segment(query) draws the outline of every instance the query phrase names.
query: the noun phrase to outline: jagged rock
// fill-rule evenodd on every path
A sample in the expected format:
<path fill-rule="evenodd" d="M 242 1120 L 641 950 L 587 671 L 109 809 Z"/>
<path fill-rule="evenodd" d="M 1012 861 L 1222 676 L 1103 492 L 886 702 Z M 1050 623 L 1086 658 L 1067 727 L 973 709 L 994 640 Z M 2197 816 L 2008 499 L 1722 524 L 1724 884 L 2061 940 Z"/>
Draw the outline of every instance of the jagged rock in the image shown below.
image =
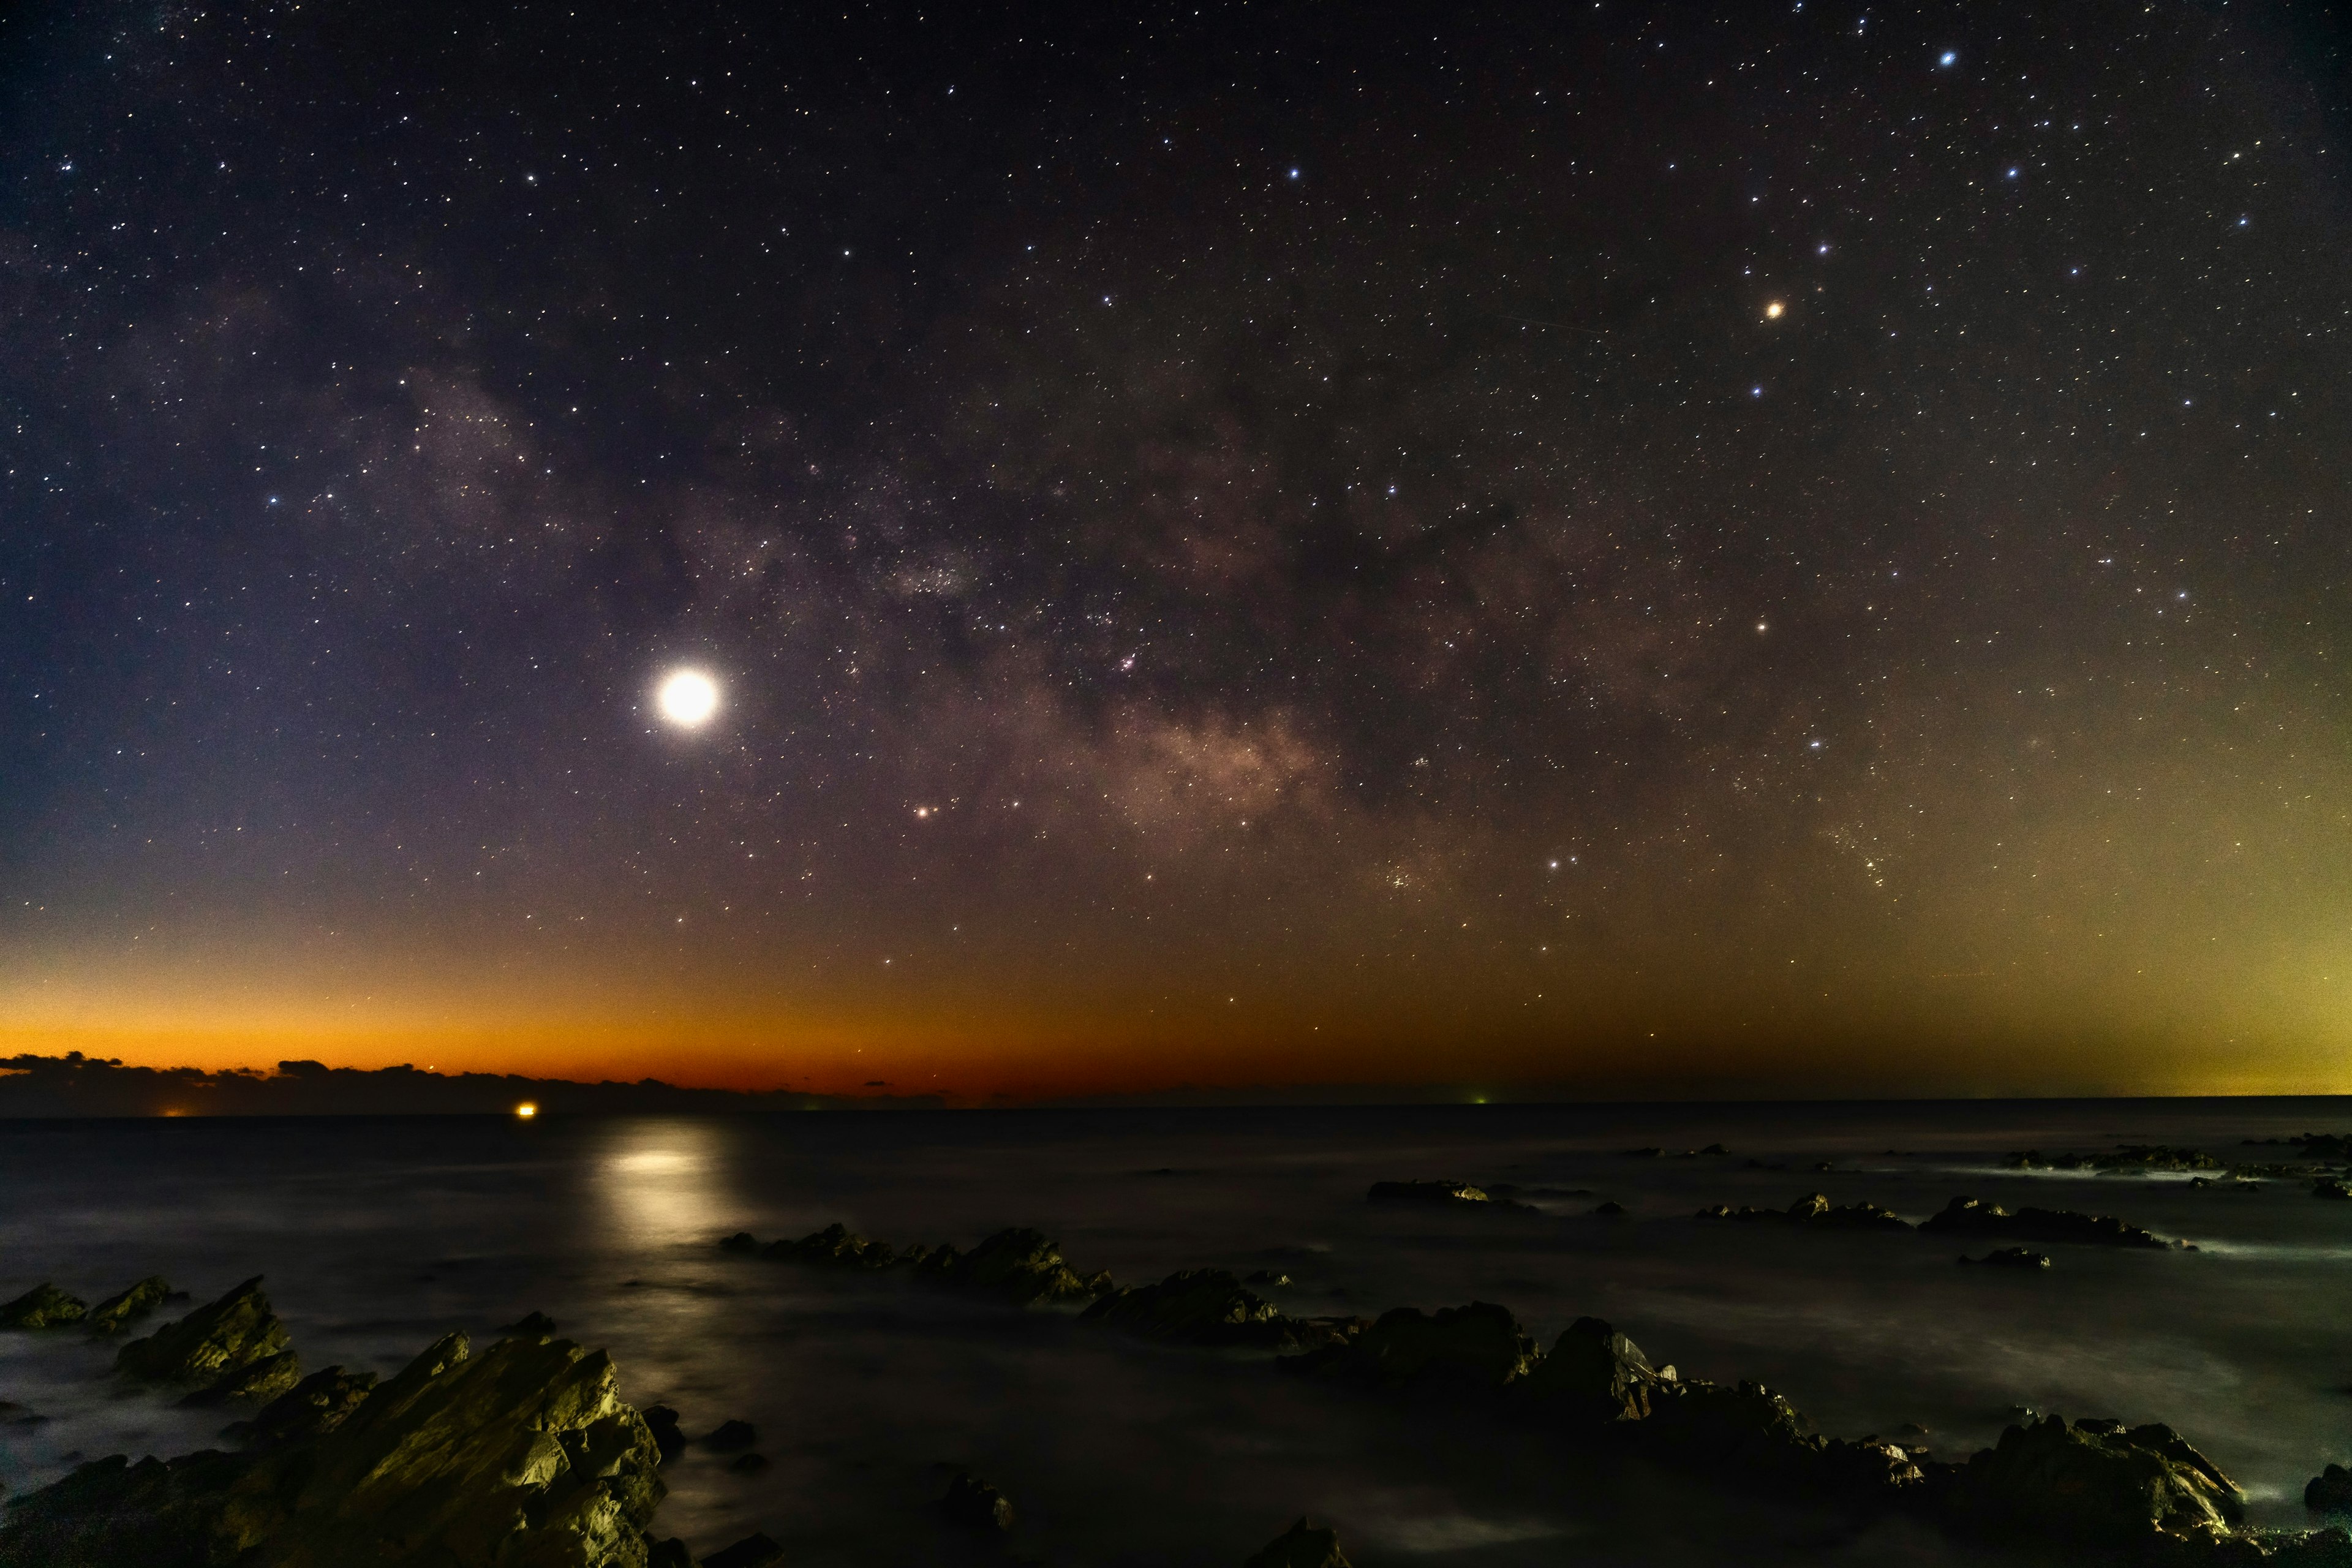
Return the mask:
<path fill-rule="evenodd" d="M 672 1537 L 655 1543 L 649 1548 L 646 1568 L 697 1568 L 689 1549 L 681 1538 Z"/>
<path fill-rule="evenodd" d="M 719 1452 L 733 1452 L 751 1448 L 757 1441 L 757 1430 L 751 1423 L 731 1418 L 703 1438 L 701 1446 Z"/>
<path fill-rule="evenodd" d="M 845 1226 L 837 1222 L 800 1240 L 780 1240 L 766 1248 L 763 1256 L 782 1260 L 873 1268 L 886 1268 L 898 1260 L 891 1246 L 849 1232 Z"/>
<path fill-rule="evenodd" d="M 2022 1247 L 2011 1247 L 1992 1250 L 1981 1258 L 1972 1258 L 1963 1254 L 1956 1260 L 1960 1264 L 2030 1269 L 2046 1269 L 2052 1266 L 2051 1256 Z"/>
<path fill-rule="evenodd" d="M 118 1373 L 145 1382 L 206 1387 L 234 1380 L 244 1369 L 288 1352 L 289 1335 L 261 1291 L 258 1276 L 233 1289 L 221 1299 L 121 1347 L 114 1363 Z M 297 1378 L 290 1378 L 269 1396 L 291 1387 Z"/>
<path fill-rule="evenodd" d="M 1527 1395 L 1547 1410 L 1578 1425 L 1643 1420 L 1652 1413 L 1653 1391 L 1675 1381 L 1674 1368 L 1655 1369 L 1635 1343 L 1601 1319 L 1585 1317 L 1578 1319 L 1559 1338 L 1550 1353 L 1537 1363 L 1526 1380 Z"/>
<path fill-rule="evenodd" d="M 84 1326 L 96 1334 L 110 1335 L 122 1331 L 131 1322 L 148 1314 L 168 1299 L 173 1292 L 167 1280 L 158 1275 L 142 1279 L 124 1290 L 101 1301 L 83 1318 Z"/>
<path fill-rule="evenodd" d="M 1352 1568 L 1339 1548 L 1336 1531 L 1314 1528 L 1303 1515 L 1290 1529 L 1247 1560 L 1244 1568 Z"/>
<path fill-rule="evenodd" d="M 721 1239 L 718 1244 L 721 1250 L 740 1254 L 751 1254 L 759 1250 L 759 1244 L 756 1237 L 749 1231 L 740 1231 Z"/>
<path fill-rule="evenodd" d="M 520 1319 L 496 1331 L 500 1335 L 531 1338 L 547 1338 L 557 1334 L 557 1323 L 541 1311 L 532 1310 Z"/>
<path fill-rule="evenodd" d="M 0 1307 L 0 1330 L 34 1330 L 65 1326 L 83 1321 L 88 1311 L 86 1303 L 46 1282 Z"/>
<path fill-rule="evenodd" d="M 214 1383 L 188 1394 L 179 1402 L 185 1406 L 201 1406 L 231 1404 L 258 1405 L 268 1403 L 292 1391 L 303 1380 L 298 1355 L 289 1350 L 231 1370 Z"/>
<path fill-rule="evenodd" d="M 2331 1462 L 2326 1466 L 2322 1473 L 2308 1482 L 2304 1496 L 2305 1507 L 2315 1511 L 2352 1511 L 2352 1471 Z"/>
<path fill-rule="evenodd" d="M 999 1489 L 968 1474 L 959 1474 L 952 1479 L 939 1506 L 941 1516 L 950 1523 L 963 1529 L 997 1532 L 1010 1531 L 1017 1521 L 1013 1507 Z"/>
<path fill-rule="evenodd" d="M 1750 1476 L 1819 1479 L 1818 1463 L 1829 1445 L 1812 1430 L 1811 1422 L 1784 1397 L 1764 1385 L 1746 1381 L 1731 1386 L 1695 1381 L 1654 1387 L 1654 1437 L 1686 1461 L 1729 1468 Z"/>
<path fill-rule="evenodd" d="M 919 1267 L 919 1278 L 1021 1304 L 1092 1300 L 1114 1289 L 1107 1272 L 1081 1278 L 1064 1260 L 1056 1244 L 1034 1229 L 1015 1228 L 997 1232 L 966 1253 L 946 1245 L 926 1257 Z"/>
<path fill-rule="evenodd" d="M 1892 1211 L 1866 1202 L 1832 1207 L 1824 1194 L 1816 1193 L 1799 1198 L 1783 1210 L 1763 1209 L 1744 1206 L 1736 1210 L 1720 1205 L 1699 1210 L 1696 1217 L 1749 1223 L 1790 1223 L 1822 1228 L 1908 1230 L 1912 1227 Z"/>
<path fill-rule="evenodd" d="M 1821 1453 L 1821 1472 L 1828 1489 L 1835 1495 L 1857 1501 L 1911 1492 L 1927 1485 L 1927 1478 L 1918 1462 L 1919 1455 L 1903 1446 L 1871 1436 L 1856 1440 L 1830 1439 Z"/>
<path fill-rule="evenodd" d="M 1453 1181 L 1385 1181 L 1373 1184 L 1367 1193 L 1367 1201 L 1378 1203 L 1406 1203 L 1436 1205 L 1472 1204 L 1487 1204 L 1493 1201 L 1487 1192 L 1474 1184 Z"/>
<path fill-rule="evenodd" d="M 233 1423 L 222 1435 L 253 1449 L 323 1435 L 343 1423 L 379 1382 L 373 1371 L 349 1374 L 337 1365 L 311 1374 L 268 1405 L 250 1420 Z"/>
<path fill-rule="evenodd" d="M 2167 1240 L 2114 1217 L 2030 1207 L 2012 1212 L 1971 1197 L 1956 1196 L 1942 1212 L 1920 1224 L 1921 1232 L 2006 1237 L 2025 1241 L 2084 1243 L 2155 1249 L 2194 1250 L 2186 1242 Z"/>
<path fill-rule="evenodd" d="M 1528 1374 L 1537 1360 L 1537 1348 L 1507 1308 L 1475 1301 L 1461 1307 L 1440 1309 L 1433 1316 L 1412 1308 L 1393 1309 L 1342 1342 L 1277 1361 L 1282 1369 L 1307 1375 L 1335 1377 L 1391 1384 L 1429 1380 L 1465 1383 L 1478 1388 L 1499 1389 Z"/>
<path fill-rule="evenodd" d="M 635 1412 L 617 1398 L 610 1358 L 563 1341 L 506 1340 L 471 1358 L 464 1336 L 451 1334 L 372 1391 L 332 1429 L 239 1455 L 205 1452 L 172 1461 L 109 1459 L 81 1467 L 60 1482 L 16 1501 L 0 1533 L 0 1564 L 9 1568 L 78 1568 L 133 1563 L 147 1568 L 644 1568 L 649 1546 L 644 1528 L 663 1491 L 653 1438 Z"/>
<path fill-rule="evenodd" d="M 763 1533 L 755 1532 L 703 1559 L 700 1568 L 776 1568 L 785 1561 L 786 1553 L 782 1546 Z"/>
<path fill-rule="evenodd" d="M 2155 1531 L 2182 1536 L 2213 1536 L 2243 1518 L 2243 1497 L 2224 1474 L 2168 1426 L 2156 1423 L 2126 1430 L 2118 1421 L 2078 1421 L 2070 1427 L 2062 1416 L 2052 1415 L 2030 1426 L 2007 1428 L 1996 1447 L 1970 1458 L 1954 1501 L 1972 1526 L 2120 1547 L 2145 1543 Z"/>
<path fill-rule="evenodd" d="M 1227 1271 L 1209 1269 L 1182 1270 L 1154 1285 L 1118 1289 L 1097 1300 L 1081 1315 L 1136 1337 L 1172 1343 L 1253 1346 L 1295 1352 L 1341 1342 L 1357 1331 L 1359 1320 L 1292 1319 L 1247 1289 Z"/>
<path fill-rule="evenodd" d="M 656 1442 L 662 1463 L 666 1464 L 675 1459 L 687 1447 L 687 1441 L 680 1428 L 678 1412 L 667 1406 L 656 1405 L 646 1407 L 640 1414 Z"/>

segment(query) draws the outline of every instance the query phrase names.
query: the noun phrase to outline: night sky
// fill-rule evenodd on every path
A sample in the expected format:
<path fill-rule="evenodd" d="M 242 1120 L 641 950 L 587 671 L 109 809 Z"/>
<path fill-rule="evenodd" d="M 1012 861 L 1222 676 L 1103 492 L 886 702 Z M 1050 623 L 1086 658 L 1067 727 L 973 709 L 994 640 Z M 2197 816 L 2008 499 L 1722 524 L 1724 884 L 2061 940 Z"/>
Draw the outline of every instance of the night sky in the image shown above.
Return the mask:
<path fill-rule="evenodd" d="M 289 1058 L 985 1099 L 1213 1086 L 1430 1085 L 1446 1095 L 2352 1090 L 2352 191 L 2347 28 L 2317 5 L 1601 5 L 16 6 L 0 36 L 0 1047 L 220 1067 Z M 666 721 L 655 692 L 677 669 L 705 672 L 719 702 L 699 728 Z"/>

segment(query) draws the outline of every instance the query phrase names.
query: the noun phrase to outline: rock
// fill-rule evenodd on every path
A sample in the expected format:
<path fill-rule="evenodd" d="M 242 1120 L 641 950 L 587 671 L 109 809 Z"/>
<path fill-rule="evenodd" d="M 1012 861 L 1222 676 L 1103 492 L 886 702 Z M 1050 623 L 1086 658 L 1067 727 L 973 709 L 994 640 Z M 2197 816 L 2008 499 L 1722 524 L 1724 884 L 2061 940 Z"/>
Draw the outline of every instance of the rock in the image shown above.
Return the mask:
<path fill-rule="evenodd" d="M 1475 1302 L 1427 1314 L 1411 1307 L 1392 1310 L 1343 1342 L 1277 1361 L 1281 1369 L 1307 1375 L 1334 1377 L 1386 1384 L 1434 1381 L 1465 1384 L 1476 1388 L 1499 1389 L 1527 1375 L 1537 1361 L 1537 1348 L 1507 1309 L 1491 1303 Z"/>
<path fill-rule="evenodd" d="M 2193 1250 L 2185 1242 L 2168 1241 L 2114 1217 L 2027 1207 L 2014 1213 L 1971 1197 L 1956 1196 L 1943 1211 L 1920 1224 L 1921 1232 L 2012 1238 L 2022 1241 L 2065 1242 L 2157 1249 Z"/>
<path fill-rule="evenodd" d="M 694 1560 L 685 1542 L 681 1538 L 672 1537 L 653 1544 L 648 1552 L 646 1568 L 697 1568 Z"/>
<path fill-rule="evenodd" d="M 959 1474 L 952 1479 L 939 1506 L 941 1516 L 951 1524 L 968 1530 L 998 1532 L 1010 1531 L 1017 1521 L 1011 1502 L 995 1488 L 968 1474 Z"/>
<path fill-rule="evenodd" d="M 1118 1289 L 1094 1301 L 1081 1316 L 1137 1337 L 1163 1342 L 1216 1346 L 1252 1346 L 1294 1352 L 1340 1342 L 1349 1336 L 1355 1320 L 1294 1320 L 1247 1289 L 1228 1272 L 1210 1268 L 1180 1271 L 1155 1285 Z"/>
<path fill-rule="evenodd" d="M 131 1322 L 147 1315 L 173 1295 L 169 1281 L 159 1276 L 142 1279 L 126 1289 L 100 1302 L 83 1320 L 85 1326 L 95 1334 L 110 1335 L 122 1331 Z"/>
<path fill-rule="evenodd" d="M 192 1386 L 200 1390 L 238 1384 L 247 1369 L 289 1353 L 288 1331 L 260 1290 L 260 1276 L 242 1283 L 217 1300 L 121 1347 L 114 1363 L 118 1373 L 142 1382 Z M 299 1372 L 290 1361 L 277 1365 L 271 1374 L 283 1380 L 265 1394 L 241 1395 L 275 1398 L 299 1382 Z"/>
<path fill-rule="evenodd" d="M 1962 1265 L 1977 1265 L 2015 1268 L 2043 1269 L 2051 1267 L 2052 1260 L 2049 1255 L 2021 1247 L 1994 1249 L 1981 1258 L 1972 1258 L 1965 1255 L 1958 1256 L 1958 1262 Z"/>
<path fill-rule="evenodd" d="M 1294 1283 L 1288 1274 L 1261 1269 L 1244 1277 L 1244 1283 L 1269 1288 L 1279 1288 Z"/>
<path fill-rule="evenodd" d="M 551 1338 L 557 1333 L 556 1322 L 541 1311 L 532 1310 L 517 1321 L 496 1331 L 499 1335 L 530 1338 Z"/>
<path fill-rule="evenodd" d="M 1034 1229 L 1015 1228 L 997 1232 L 967 1253 L 944 1246 L 923 1259 L 917 1272 L 926 1279 L 1020 1304 L 1086 1300 L 1108 1293 L 1114 1288 L 1107 1273 L 1080 1278 L 1064 1260 L 1055 1243 Z"/>
<path fill-rule="evenodd" d="M 1673 1369 L 1656 1370 L 1636 1344 L 1604 1321 L 1586 1316 L 1576 1321 L 1525 1379 L 1526 1394 L 1546 1410 L 1577 1425 L 1592 1425 L 1644 1419 L 1651 1414 L 1653 1390 L 1675 1381 Z"/>
<path fill-rule="evenodd" d="M 1696 1218 L 1747 1223 L 1790 1223 L 1822 1228 L 1906 1230 L 1913 1228 L 1892 1211 L 1866 1202 L 1832 1207 L 1824 1194 L 1815 1193 L 1797 1199 L 1784 1210 L 1762 1209 L 1744 1206 L 1736 1210 L 1722 1205 L 1698 1210 Z"/>
<path fill-rule="evenodd" d="M 703 1559 L 700 1568 L 776 1568 L 785 1561 L 785 1552 L 781 1545 L 762 1533 L 755 1532 Z"/>
<path fill-rule="evenodd" d="M 686 1448 L 687 1441 L 680 1428 L 678 1413 L 670 1407 L 656 1405 L 645 1408 L 640 1414 L 656 1442 L 662 1464 L 666 1464 L 675 1459 Z"/>
<path fill-rule="evenodd" d="M 85 1303 L 46 1282 L 0 1307 L 0 1330 L 35 1330 L 64 1326 L 83 1321 L 88 1310 Z"/>
<path fill-rule="evenodd" d="M 16 1500 L 0 1532 L 0 1563 L 16 1568 L 137 1563 L 142 1568 L 197 1568 L 233 1562 L 254 1568 L 380 1568 L 428 1563 L 455 1568 L 643 1568 L 650 1547 L 644 1529 L 663 1492 L 653 1440 L 635 1411 L 618 1399 L 610 1358 L 565 1342 L 502 1341 L 477 1358 L 454 1333 L 371 1391 L 331 1429 L 240 1454 L 210 1452 L 132 1466 L 121 1457 L 85 1465 L 54 1485 Z"/>
<path fill-rule="evenodd" d="M 721 1239 L 718 1244 L 721 1250 L 738 1254 L 751 1254 L 759 1251 L 759 1244 L 756 1237 L 749 1231 L 740 1231 Z"/>
<path fill-rule="evenodd" d="M 1444 1205 L 1461 1204 L 1488 1204 L 1494 1201 L 1486 1191 L 1469 1184 L 1452 1181 L 1388 1181 L 1374 1183 L 1367 1193 L 1367 1201 L 1378 1203 L 1403 1203 Z"/>
<path fill-rule="evenodd" d="M 2008 1427 L 1996 1447 L 1971 1457 L 1953 1500 L 1959 1517 L 1973 1527 L 2122 1547 L 2143 1545 L 2153 1532 L 2209 1537 L 2225 1531 L 2243 1518 L 2243 1497 L 2221 1471 L 2166 1426 L 2153 1424 L 2126 1430 L 2118 1421 L 2079 1421 L 2071 1426 L 2053 1415 L 2032 1426 Z"/>
<path fill-rule="evenodd" d="M 848 1231 L 845 1226 L 837 1222 L 800 1240 L 781 1240 L 770 1246 L 762 1256 L 783 1260 L 876 1269 L 888 1268 L 898 1259 L 891 1247 Z"/>
<path fill-rule="evenodd" d="M 1819 1462 L 1829 1445 L 1813 1432 L 1811 1422 L 1784 1397 L 1762 1384 L 1744 1381 L 1732 1386 L 1696 1382 L 1654 1387 L 1654 1438 L 1687 1462 L 1743 1472 L 1752 1478 L 1819 1479 Z"/>
<path fill-rule="evenodd" d="M 1352 1568 L 1349 1561 L 1339 1550 L 1336 1531 L 1313 1528 L 1306 1517 L 1300 1517 L 1290 1529 L 1246 1561 L 1244 1568 Z"/>
<path fill-rule="evenodd" d="M 1624 1215 L 1627 1212 L 1623 1205 L 1612 1200 L 1604 1202 L 1595 1207 L 1592 1212 L 1596 1216 L 1613 1217 Z"/>
<path fill-rule="evenodd" d="M 2352 1511 L 2352 1471 L 2331 1462 L 2326 1466 L 2321 1475 L 2308 1482 L 2304 1494 L 2305 1506 L 2312 1510 L 2327 1512 Z"/>
<path fill-rule="evenodd" d="M 703 1438 L 701 1446 L 719 1452 L 733 1452 L 751 1448 L 757 1441 L 757 1431 L 751 1423 L 731 1418 Z"/>
<path fill-rule="evenodd" d="M 2218 1171 L 2231 1168 L 2223 1162 L 2200 1150 L 2178 1146 L 2142 1144 L 2122 1144 L 2105 1152 L 2070 1152 L 2046 1156 L 2037 1150 L 2010 1153 L 2005 1163 L 2011 1169 L 2091 1170 L 2131 1170 L 2180 1172 Z"/>
<path fill-rule="evenodd" d="M 204 1406 L 228 1404 L 261 1405 L 272 1402 L 293 1390 L 302 1380 L 299 1357 L 290 1350 L 230 1370 L 215 1382 L 187 1394 L 179 1403 L 185 1406 Z"/>
<path fill-rule="evenodd" d="M 753 1452 L 740 1455 L 729 1464 L 728 1468 L 732 1474 L 756 1474 L 763 1471 L 770 1467 L 770 1461 L 765 1456 Z"/>
<path fill-rule="evenodd" d="M 2352 1199 L 2352 1186 L 2347 1186 L 2344 1181 L 2333 1178 L 2323 1178 L 2314 1182 L 2311 1189 L 2314 1196 L 2329 1200 L 2342 1200 Z"/>
<path fill-rule="evenodd" d="M 312 1374 L 268 1404 L 251 1419 L 232 1424 L 223 1435 L 252 1449 L 321 1436 L 334 1429 L 352 1415 L 379 1381 L 373 1371 L 348 1374 L 338 1365 Z"/>
<path fill-rule="evenodd" d="M 1925 1487 L 1927 1479 L 1914 1452 L 1897 1444 L 1872 1436 L 1857 1440 L 1830 1439 L 1822 1451 L 1819 1465 L 1822 1480 L 1831 1493 L 1854 1502 L 1880 1500 Z"/>

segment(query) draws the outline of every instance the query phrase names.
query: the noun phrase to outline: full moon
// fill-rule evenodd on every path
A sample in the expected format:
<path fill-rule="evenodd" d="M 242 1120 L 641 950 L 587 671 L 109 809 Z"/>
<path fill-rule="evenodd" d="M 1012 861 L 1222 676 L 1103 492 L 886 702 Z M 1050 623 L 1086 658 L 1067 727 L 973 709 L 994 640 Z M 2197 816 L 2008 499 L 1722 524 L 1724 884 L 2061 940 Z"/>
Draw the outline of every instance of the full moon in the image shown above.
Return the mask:
<path fill-rule="evenodd" d="M 682 669 L 671 673 L 660 685 L 656 698 L 661 714 L 669 723 L 687 728 L 698 728 L 713 717 L 719 703 L 719 690 L 712 679 L 698 670 Z"/>

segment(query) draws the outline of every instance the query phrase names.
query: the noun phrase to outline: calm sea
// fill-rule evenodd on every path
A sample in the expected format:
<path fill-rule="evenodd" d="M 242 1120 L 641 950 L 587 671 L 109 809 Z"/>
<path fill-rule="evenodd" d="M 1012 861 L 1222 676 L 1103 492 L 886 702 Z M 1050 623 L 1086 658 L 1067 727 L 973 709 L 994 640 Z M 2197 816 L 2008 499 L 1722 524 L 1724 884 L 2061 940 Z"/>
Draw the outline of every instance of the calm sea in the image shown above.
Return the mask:
<path fill-rule="evenodd" d="M 0 1299 L 47 1279 L 91 1300 L 154 1271 L 204 1299 L 259 1273 L 307 1363 L 392 1370 L 450 1327 L 482 1335 L 535 1308 L 616 1358 L 627 1395 L 679 1408 L 689 1435 L 737 1417 L 755 1424 L 769 1468 L 746 1475 L 698 1450 L 673 1466 L 660 1527 L 705 1552 L 759 1528 L 810 1565 L 960 1560 L 928 1506 L 961 1466 L 1003 1487 L 1022 1514 L 1013 1551 L 1052 1564 L 1236 1564 L 1302 1512 L 1338 1523 L 1347 1552 L 1366 1568 L 1405 1563 L 1969 1563 L 1979 1559 L 1897 1521 L 1867 1528 L 1637 1469 L 1601 1475 L 1538 1435 L 1442 1402 L 1379 1396 L 1279 1377 L 1263 1357 L 1141 1346 L 1053 1311 L 1019 1312 L 876 1279 L 724 1256 L 711 1244 L 730 1230 L 798 1236 L 836 1219 L 887 1241 L 969 1244 L 1009 1224 L 1056 1235 L 1074 1266 L 1139 1283 L 1192 1265 L 1287 1273 L 1275 1299 L 1298 1315 L 1502 1301 L 1546 1344 L 1576 1315 L 1603 1315 L 1686 1374 L 1769 1383 L 1834 1435 L 1897 1432 L 1952 1458 L 1991 1441 L 2021 1408 L 2173 1423 L 2246 1487 L 2261 1521 L 2302 1526 L 2301 1485 L 2326 1461 L 2352 1460 L 2352 1209 L 2284 1182 L 2239 1192 L 2171 1177 L 2022 1174 L 2000 1168 L 2006 1152 L 2165 1142 L 2275 1161 L 2242 1140 L 2352 1127 L 2352 1102 L 2330 1100 L 1833 1105 L 881 1113 L 730 1119 L 170 1121 L 0 1123 Z M 12 1491 L 55 1478 L 77 1458 L 205 1447 L 224 1419 L 110 1389 L 103 1349 L 71 1335 L 0 1335 L 0 1397 L 32 1413 L 0 1413 L 0 1480 Z M 2193 1254 L 2059 1247 L 2046 1275 L 1957 1268 L 1953 1242 L 1922 1235 L 1816 1235 L 1695 1222 L 1702 1204 L 1781 1205 L 1812 1190 L 1924 1219 L 1957 1194 L 2105 1213 L 2196 1243 Z M 1365 1203 L 1373 1180 L 1439 1177 L 1591 1193 L 1534 1197 L 1543 1214 L 1416 1212 Z M 1624 1158 L 1625 1148 L 1720 1143 L 1731 1158 Z M 1604 1197 L 1631 1211 L 1616 1222 L 1589 1213 Z"/>

